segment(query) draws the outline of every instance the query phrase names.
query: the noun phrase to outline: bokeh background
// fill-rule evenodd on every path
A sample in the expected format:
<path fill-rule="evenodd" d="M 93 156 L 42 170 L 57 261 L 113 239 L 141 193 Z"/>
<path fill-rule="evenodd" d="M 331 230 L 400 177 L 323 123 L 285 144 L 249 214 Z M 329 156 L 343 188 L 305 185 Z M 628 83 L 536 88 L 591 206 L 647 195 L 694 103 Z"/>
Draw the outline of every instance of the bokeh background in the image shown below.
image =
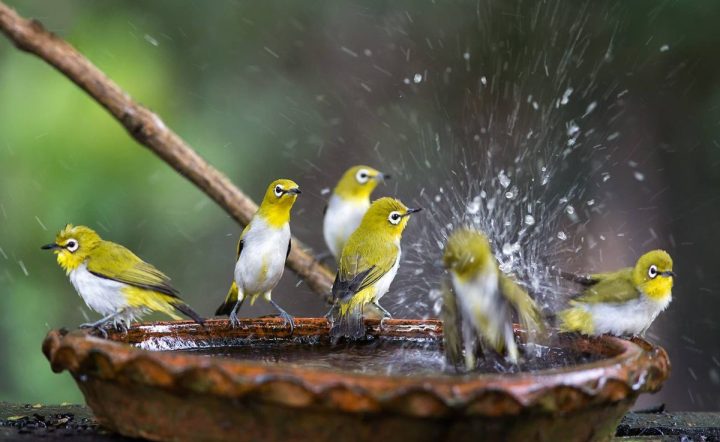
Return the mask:
<path fill-rule="evenodd" d="M 367 162 L 397 178 L 376 192 L 427 206 L 426 216 L 415 218 L 405 235 L 406 262 L 384 303 L 396 316 L 433 317 L 438 228 L 461 222 L 461 214 L 482 215 L 500 255 L 508 260 L 528 249 L 521 263 L 539 262 L 571 269 L 605 270 L 631 264 L 645 250 L 661 246 L 674 255 L 678 277 L 671 306 L 654 324 L 648 336 L 668 349 L 673 365 L 672 376 L 661 393 L 641 400 L 638 407 L 664 402 L 673 410 L 720 409 L 720 251 L 720 35 L 717 31 L 720 2 L 490 1 L 223 1 L 209 2 L 168 0 L 149 2 L 8 0 L 23 15 L 35 18 L 77 47 L 131 95 L 160 114 L 166 123 L 256 200 L 270 181 L 282 176 L 298 180 L 304 192 L 293 213 L 293 232 L 319 252 L 323 250 L 320 225 L 327 192 L 348 165 Z M 232 274 L 235 245 L 240 229 L 219 207 L 130 137 L 106 112 L 55 70 L 0 39 L 0 401 L 59 403 L 83 401 L 68 374 L 53 375 L 39 347 L 48 329 L 75 325 L 93 318 L 50 255 L 38 249 L 68 222 L 92 226 L 104 237 L 124 244 L 168 273 L 191 305 L 208 316 L 224 296 Z M 320 316 L 327 308 L 288 271 L 273 297 L 295 316 Z M 259 316 L 273 311 L 261 303 L 242 313 Z"/>

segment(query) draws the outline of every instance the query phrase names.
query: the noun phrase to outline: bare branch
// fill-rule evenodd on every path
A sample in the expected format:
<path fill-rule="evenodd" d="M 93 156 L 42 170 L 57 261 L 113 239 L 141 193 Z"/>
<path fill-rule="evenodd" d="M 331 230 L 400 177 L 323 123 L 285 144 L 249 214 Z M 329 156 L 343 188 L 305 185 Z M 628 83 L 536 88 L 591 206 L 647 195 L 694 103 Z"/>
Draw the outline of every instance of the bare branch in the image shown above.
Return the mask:
<path fill-rule="evenodd" d="M 258 206 L 225 176 L 203 159 L 176 134 L 163 123 L 159 116 L 137 103 L 99 69 L 67 42 L 48 31 L 38 21 L 25 19 L 0 1 L 0 29 L 19 49 L 36 55 L 58 70 L 91 96 L 125 127 L 129 134 L 203 191 L 242 225 L 247 225 Z M 293 238 L 293 247 L 286 264 L 305 281 L 311 289 L 327 298 L 333 279 L 331 272 L 311 256 L 301 242 Z"/>

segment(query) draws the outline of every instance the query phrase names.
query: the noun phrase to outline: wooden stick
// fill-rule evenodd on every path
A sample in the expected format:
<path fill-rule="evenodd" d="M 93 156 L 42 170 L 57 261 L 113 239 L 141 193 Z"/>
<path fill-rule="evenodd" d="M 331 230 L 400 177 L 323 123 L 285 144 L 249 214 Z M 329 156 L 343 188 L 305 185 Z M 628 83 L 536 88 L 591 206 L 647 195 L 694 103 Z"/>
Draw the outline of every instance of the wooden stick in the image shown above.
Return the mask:
<path fill-rule="evenodd" d="M 162 122 L 160 117 L 135 101 L 91 62 L 66 41 L 46 30 L 40 22 L 23 18 L 10 8 L 0 1 L 0 29 L 19 49 L 36 55 L 62 73 L 92 97 L 126 128 L 129 134 L 203 191 L 243 226 L 247 224 L 257 209 L 257 205 L 226 177 L 202 158 L 183 140 Z M 293 237 L 293 247 L 286 263 L 312 290 L 328 299 L 333 280 L 333 274 L 312 256 L 301 242 Z"/>

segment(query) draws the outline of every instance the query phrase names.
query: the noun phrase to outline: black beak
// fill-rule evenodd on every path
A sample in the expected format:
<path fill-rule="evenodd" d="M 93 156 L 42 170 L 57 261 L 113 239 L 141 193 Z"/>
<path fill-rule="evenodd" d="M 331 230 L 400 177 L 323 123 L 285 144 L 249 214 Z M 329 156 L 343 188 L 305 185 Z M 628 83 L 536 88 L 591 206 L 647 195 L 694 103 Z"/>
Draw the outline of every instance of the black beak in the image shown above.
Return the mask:
<path fill-rule="evenodd" d="M 46 250 L 51 250 L 58 249 L 62 248 L 62 247 L 55 243 L 50 243 L 52 244 L 48 244 L 41 246 L 41 249 Z"/>
<path fill-rule="evenodd" d="M 661 275 L 667 277 L 676 277 L 676 274 L 672 271 L 664 271 L 666 272 L 662 272 Z"/>
<path fill-rule="evenodd" d="M 373 177 L 379 181 L 383 181 L 391 179 L 391 175 L 389 174 L 379 173 Z"/>
<path fill-rule="evenodd" d="M 302 193 L 300 189 L 298 188 L 293 188 L 289 189 L 285 192 L 288 193 L 298 195 Z"/>
<path fill-rule="evenodd" d="M 408 216 L 412 214 L 413 213 L 419 212 L 424 209 L 420 208 L 408 208 L 404 216 Z"/>

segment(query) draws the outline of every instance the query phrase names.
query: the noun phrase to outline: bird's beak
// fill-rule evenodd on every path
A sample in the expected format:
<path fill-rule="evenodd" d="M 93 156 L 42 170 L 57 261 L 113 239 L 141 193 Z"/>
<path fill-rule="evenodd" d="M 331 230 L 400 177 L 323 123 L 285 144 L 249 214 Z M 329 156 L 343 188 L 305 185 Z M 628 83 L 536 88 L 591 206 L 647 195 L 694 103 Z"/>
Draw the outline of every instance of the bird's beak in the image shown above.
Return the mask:
<path fill-rule="evenodd" d="M 50 250 L 61 249 L 62 247 L 55 243 L 51 243 L 49 244 L 48 244 L 41 246 L 41 249 L 46 250 Z"/>
<path fill-rule="evenodd" d="M 676 274 L 672 271 L 665 271 L 661 273 L 662 276 L 669 277 L 676 277 Z"/>
<path fill-rule="evenodd" d="M 391 179 L 391 175 L 390 174 L 378 173 L 373 178 L 379 182 L 383 182 L 386 180 Z"/>
<path fill-rule="evenodd" d="M 413 213 L 419 212 L 424 209 L 420 208 L 409 208 L 403 216 L 408 216 L 412 214 Z"/>
<path fill-rule="evenodd" d="M 297 187 L 286 190 L 288 191 L 286 192 L 288 193 L 298 195 L 302 193 L 300 189 Z"/>

